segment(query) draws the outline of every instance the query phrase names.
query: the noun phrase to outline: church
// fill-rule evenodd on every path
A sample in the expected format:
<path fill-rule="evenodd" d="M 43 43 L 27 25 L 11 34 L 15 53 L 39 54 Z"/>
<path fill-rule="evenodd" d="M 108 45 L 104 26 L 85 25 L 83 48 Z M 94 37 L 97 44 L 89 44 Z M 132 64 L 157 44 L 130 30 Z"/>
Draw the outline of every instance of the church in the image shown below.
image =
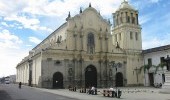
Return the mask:
<path fill-rule="evenodd" d="M 69 13 L 65 23 L 64 23 L 57 29 L 53 32 L 39 44 L 31 50 L 30 49 L 29 55 L 25 57 L 22 61 L 18 63 L 16 67 L 17 73 L 16 81 L 21 82 L 26 85 L 45 88 L 67 88 L 68 86 L 85 87 L 96 86 L 94 87 L 103 88 L 117 86 L 117 87 L 126 86 L 143 85 L 143 74 L 138 72 L 143 63 L 142 51 L 141 28 L 140 24 L 138 22 L 138 10 L 134 9 L 127 1 L 123 1 L 120 5 L 116 12 L 111 12 L 113 16 L 113 25 L 107 20 L 103 18 L 97 10 L 93 8 L 91 4 L 84 10 L 80 9 L 79 14 L 72 17 Z"/>

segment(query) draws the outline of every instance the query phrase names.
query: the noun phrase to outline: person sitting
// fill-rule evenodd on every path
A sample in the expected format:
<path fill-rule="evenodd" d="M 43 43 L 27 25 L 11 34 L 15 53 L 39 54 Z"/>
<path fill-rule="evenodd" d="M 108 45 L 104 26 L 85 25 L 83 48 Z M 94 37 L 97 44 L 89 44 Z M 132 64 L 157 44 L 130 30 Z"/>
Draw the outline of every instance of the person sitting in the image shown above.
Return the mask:
<path fill-rule="evenodd" d="M 95 87 L 93 85 L 91 89 L 91 94 L 94 94 L 95 92 Z"/>
<path fill-rule="evenodd" d="M 109 87 L 109 91 L 113 91 L 115 90 L 111 87 L 110 89 Z"/>

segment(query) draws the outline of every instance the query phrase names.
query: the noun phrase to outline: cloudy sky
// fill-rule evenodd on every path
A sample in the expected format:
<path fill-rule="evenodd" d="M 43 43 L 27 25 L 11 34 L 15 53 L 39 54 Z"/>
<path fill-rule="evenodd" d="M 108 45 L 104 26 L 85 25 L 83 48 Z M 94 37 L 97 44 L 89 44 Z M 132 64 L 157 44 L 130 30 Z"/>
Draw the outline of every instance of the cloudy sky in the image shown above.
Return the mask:
<path fill-rule="evenodd" d="M 56 29 L 63 23 L 64 23 L 69 11 L 70 11 L 72 16 L 79 13 L 80 6 L 83 9 L 87 8 L 91 1 L 92 6 L 98 10 L 105 19 L 110 19 L 111 22 L 112 20 L 111 12 L 112 14 L 119 6 L 122 0 L 0 0 L 0 77 L 15 74 L 16 72 L 15 68 L 18 62 L 19 62 L 27 55 L 29 51 Z M 165 45 L 170 44 L 170 12 L 169 14 L 170 8 L 170 0 L 129 0 L 129 3 L 139 10 L 139 21 L 142 27 L 142 31 L 143 49 L 145 49 Z"/>

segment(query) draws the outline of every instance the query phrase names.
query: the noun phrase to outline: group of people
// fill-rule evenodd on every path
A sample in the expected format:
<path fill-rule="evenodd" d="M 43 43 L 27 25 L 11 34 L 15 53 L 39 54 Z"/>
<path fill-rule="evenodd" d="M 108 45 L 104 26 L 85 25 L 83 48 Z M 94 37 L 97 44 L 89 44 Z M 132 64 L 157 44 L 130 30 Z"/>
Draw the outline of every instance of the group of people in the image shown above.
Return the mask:
<path fill-rule="evenodd" d="M 95 95 L 93 94 L 97 94 L 97 89 L 93 86 L 91 87 L 90 87 L 87 93 L 90 94 Z"/>

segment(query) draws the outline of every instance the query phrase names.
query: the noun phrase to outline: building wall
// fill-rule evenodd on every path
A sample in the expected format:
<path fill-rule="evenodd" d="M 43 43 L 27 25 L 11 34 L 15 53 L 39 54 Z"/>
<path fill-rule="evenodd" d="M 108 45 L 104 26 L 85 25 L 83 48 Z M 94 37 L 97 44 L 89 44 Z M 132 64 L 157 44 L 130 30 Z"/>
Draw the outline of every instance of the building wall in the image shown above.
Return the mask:
<path fill-rule="evenodd" d="M 41 54 L 40 54 L 38 55 L 37 55 L 32 58 L 33 62 L 32 67 L 32 84 L 36 86 L 40 85 L 41 81 L 41 62 L 42 58 L 41 60 Z"/>
<path fill-rule="evenodd" d="M 17 73 L 16 78 L 16 82 L 22 82 L 23 84 L 27 84 L 29 79 L 29 70 L 28 63 L 26 62 L 22 64 L 17 66 Z"/>
<path fill-rule="evenodd" d="M 114 86 L 115 84 L 115 69 L 110 66 L 107 66 L 107 69 L 104 61 L 100 64 L 103 64 L 100 66 L 98 55 L 92 56 L 94 57 L 92 61 L 86 54 L 83 57 L 83 61 L 80 62 L 78 55 L 75 55 L 78 57 L 75 59 L 73 59 L 72 54 L 72 52 L 68 52 L 56 50 L 50 51 L 50 50 L 43 53 L 42 68 L 42 87 L 48 88 L 52 88 L 53 76 L 56 72 L 60 72 L 63 74 L 64 80 L 63 78 L 64 83 L 64 87 L 67 88 L 69 84 L 73 85 L 73 84 L 78 87 L 86 85 L 85 84 L 85 72 L 86 68 L 90 65 L 93 65 L 97 70 L 97 75 L 98 87 L 103 87 Z M 122 63 L 124 65 L 120 68 L 118 68 L 118 72 L 124 73 L 123 74 L 124 80 L 126 77 L 125 71 L 126 64 L 124 64 L 124 62 L 126 59 L 125 57 L 121 56 L 110 56 L 109 61 L 113 61 Z M 69 73 L 69 68 L 71 68 L 73 69 L 73 73 L 72 80 L 74 81 L 69 81 L 70 76 Z M 113 81 L 109 81 L 109 73 L 109 69 L 112 69 L 113 76 L 110 76 L 111 77 Z M 56 64 L 57 61 L 60 61 L 60 64 Z M 106 82 L 107 80 L 107 84 L 106 86 Z M 107 74 L 106 71 L 106 69 L 107 70 Z M 124 84 L 126 84 L 125 81 Z M 82 81 L 82 85 L 81 83 Z"/>
<path fill-rule="evenodd" d="M 167 58 L 167 55 L 170 55 L 170 49 L 166 50 L 164 50 L 152 52 L 146 53 L 144 55 L 144 63 L 145 65 L 148 64 L 148 59 L 152 59 L 152 65 L 155 65 L 156 66 L 161 63 L 161 59 L 160 58 L 162 57 Z M 166 70 L 166 67 L 163 68 L 165 69 L 159 68 L 158 70 L 155 74 L 155 70 L 157 70 L 153 67 L 151 67 L 145 74 L 145 81 L 144 82 L 145 86 L 149 86 L 150 85 L 150 81 L 149 78 L 148 73 L 153 73 L 154 81 L 154 83 L 159 83 L 163 84 L 163 81 L 162 76 Z"/>

